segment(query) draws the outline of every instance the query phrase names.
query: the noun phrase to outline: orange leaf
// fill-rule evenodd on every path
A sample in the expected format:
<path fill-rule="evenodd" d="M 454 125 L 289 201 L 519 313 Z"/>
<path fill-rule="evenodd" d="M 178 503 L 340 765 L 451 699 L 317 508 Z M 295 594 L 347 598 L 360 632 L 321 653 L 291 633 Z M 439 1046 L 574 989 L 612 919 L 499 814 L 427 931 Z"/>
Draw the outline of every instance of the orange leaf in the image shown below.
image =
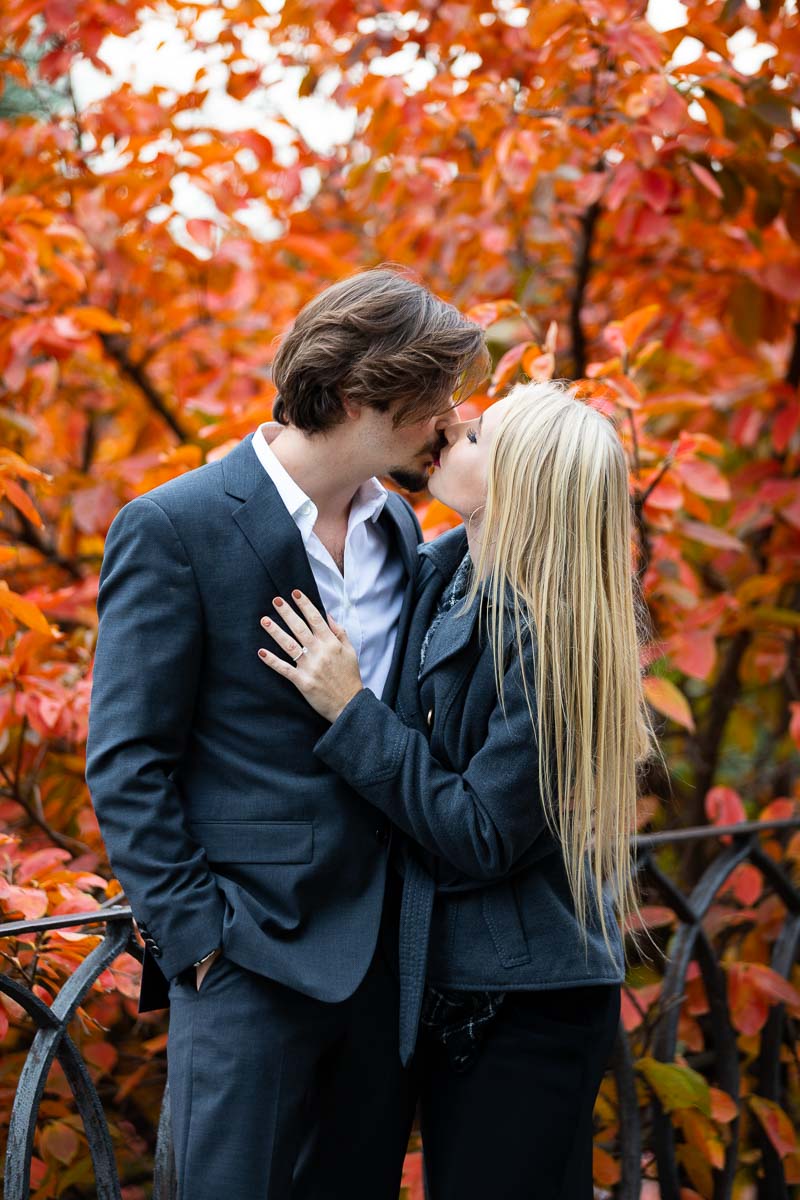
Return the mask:
<path fill-rule="evenodd" d="M 34 604 L 13 592 L 5 581 L 0 581 L 0 607 L 10 612 L 21 622 L 30 628 L 49 635 L 53 634 L 51 627 L 38 607 Z"/>
<path fill-rule="evenodd" d="M 736 1102 L 726 1091 L 710 1085 L 711 1115 L 717 1122 L 727 1123 L 733 1120 L 737 1115 L 739 1110 Z"/>
<path fill-rule="evenodd" d="M 656 676 L 647 676 L 643 682 L 644 692 L 647 700 L 656 710 L 691 731 L 695 728 L 694 720 L 687 699 L 673 683 L 665 678 Z"/>
<path fill-rule="evenodd" d="M 4 491 L 7 498 L 29 521 L 37 527 L 41 528 L 43 524 L 42 519 L 26 492 L 13 480 L 6 478 L 0 485 L 0 495 Z"/>
<path fill-rule="evenodd" d="M 526 357 L 528 365 L 524 365 L 524 369 L 530 380 L 536 382 L 543 382 L 553 378 L 555 367 L 555 361 L 553 353 L 545 353 Z"/>
<path fill-rule="evenodd" d="M 558 2 L 541 6 L 533 17 L 529 25 L 530 40 L 534 47 L 542 45 L 555 32 L 580 13 L 580 6 L 573 2 Z"/>
<path fill-rule="evenodd" d="M 77 325 L 86 330 L 106 333 L 127 332 L 131 329 L 128 323 L 113 316 L 105 310 L 95 306 L 83 306 L 70 309 L 68 313 Z"/>
<path fill-rule="evenodd" d="M 606 329 L 606 336 L 611 331 L 618 331 L 624 345 L 629 351 L 661 311 L 660 305 L 651 304 L 635 311 L 622 320 L 610 322 Z"/>
<path fill-rule="evenodd" d="M 621 1164 L 600 1146 L 593 1145 L 593 1178 L 595 1183 L 605 1188 L 609 1188 L 619 1182 L 621 1175 Z"/>

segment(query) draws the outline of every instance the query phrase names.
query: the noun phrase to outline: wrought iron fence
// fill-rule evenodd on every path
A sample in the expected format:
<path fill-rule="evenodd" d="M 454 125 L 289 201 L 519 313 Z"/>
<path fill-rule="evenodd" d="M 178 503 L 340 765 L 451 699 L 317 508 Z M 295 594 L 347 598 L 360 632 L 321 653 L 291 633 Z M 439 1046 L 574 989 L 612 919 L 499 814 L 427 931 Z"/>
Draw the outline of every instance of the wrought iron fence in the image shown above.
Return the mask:
<path fill-rule="evenodd" d="M 678 1024 L 690 963 L 697 961 L 708 999 L 711 1053 L 708 1062 L 714 1082 L 741 1108 L 740 1068 L 736 1034 L 731 1020 L 724 972 L 703 923 L 713 903 L 738 865 L 750 862 L 786 907 L 786 916 L 773 948 L 771 968 L 787 980 L 800 948 L 800 891 L 782 862 L 777 862 L 759 845 L 759 834 L 800 829 L 800 817 L 636 836 L 636 863 L 677 919 L 664 974 L 652 1055 L 666 1064 L 674 1061 L 678 1042 Z M 0 989 L 29 1015 L 36 1030 L 20 1076 L 10 1117 L 5 1164 L 4 1200 L 28 1200 L 34 1135 L 47 1077 L 55 1058 L 61 1064 L 83 1123 L 94 1170 L 97 1200 L 122 1200 L 110 1132 L 96 1088 L 68 1030 L 72 1018 L 99 975 L 125 951 L 142 961 L 142 949 L 135 937 L 130 907 L 113 903 L 95 911 L 0 924 L 0 938 L 101 924 L 106 928 L 102 940 L 75 970 L 48 1006 L 25 985 L 0 972 Z M 630 1041 L 621 1025 L 611 1065 L 617 1088 L 621 1177 L 613 1192 L 618 1200 L 639 1200 L 642 1184 L 643 1120 L 648 1119 L 662 1200 L 680 1200 L 681 1186 L 673 1123 L 655 1096 L 644 1119 L 637 1095 L 635 1060 Z M 654 855 L 664 845 L 731 835 L 731 842 L 712 861 L 687 896 L 657 865 Z M 785 1087 L 779 1052 L 788 1036 L 794 1054 L 797 1036 L 780 1002 L 772 1007 L 762 1034 L 758 1068 L 759 1096 L 781 1103 Z M 162 1099 L 155 1150 L 153 1200 L 173 1200 L 177 1193 L 169 1108 L 169 1081 Z M 760 1140 L 762 1170 L 758 1183 L 758 1200 L 793 1200 L 781 1158 L 765 1134 Z M 722 1168 L 714 1174 L 714 1200 L 731 1200 L 740 1143 L 740 1116 L 732 1120 Z"/>

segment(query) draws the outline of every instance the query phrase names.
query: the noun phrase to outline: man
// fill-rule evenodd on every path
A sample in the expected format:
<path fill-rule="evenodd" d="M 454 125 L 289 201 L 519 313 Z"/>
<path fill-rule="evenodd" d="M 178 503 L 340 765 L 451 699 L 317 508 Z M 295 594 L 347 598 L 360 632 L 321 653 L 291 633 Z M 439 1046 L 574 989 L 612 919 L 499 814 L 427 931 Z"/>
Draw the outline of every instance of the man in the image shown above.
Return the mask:
<path fill-rule="evenodd" d="M 99 627 L 87 750 L 87 778 L 113 870 L 124 888 L 145 944 L 139 1012 L 169 1005 L 168 1077 L 180 1200 L 267 1200 L 330 1197 L 397 1200 L 411 1094 L 398 1055 L 397 990 L 392 964 L 396 894 L 381 925 L 391 829 L 311 753 L 326 725 L 285 680 L 265 674 L 257 651 L 267 641 L 259 622 L 285 590 L 299 587 L 352 636 L 367 686 L 392 702 L 412 601 L 419 528 L 409 503 L 377 481 L 383 475 L 410 491 L 422 489 L 455 405 L 488 371 L 482 331 L 423 287 L 391 269 L 375 269 L 334 284 L 305 307 L 279 348 L 273 366 L 278 422 L 264 424 L 223 458 L 166 483 L 124 506 L 109 529 L 98 597 Z"/>

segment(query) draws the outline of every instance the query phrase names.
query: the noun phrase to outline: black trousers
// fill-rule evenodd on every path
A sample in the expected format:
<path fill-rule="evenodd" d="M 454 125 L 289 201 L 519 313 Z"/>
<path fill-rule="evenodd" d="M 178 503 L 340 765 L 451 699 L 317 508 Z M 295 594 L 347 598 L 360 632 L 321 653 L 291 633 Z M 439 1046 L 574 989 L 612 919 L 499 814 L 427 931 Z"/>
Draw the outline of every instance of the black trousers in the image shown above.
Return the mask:
<path fill-rule="evenodd" d="M 443 1045 L 425 1030 L 414 1063 L 420 1074 L 420 1116 L 427 1200 L 585 1200 L 592 1200 L 593 1106 L 616 1039 L 620 1005 L 620 985 L 593 985 L 542 991 L 509 992 L 489 1026 L 475 1062 L 461 1074 L 448 1064 Z"/>
<path fill-rule="evenodd" d="M 488 1027 L 475 1061 L 462 1073 L 451 1066 L 443 1044 L 422 1026 L 405 1086 L 416 1093 L 422 1138 L 427 1200 L 585 1200 L 593 1200 L 592 1160 L 594 1103 L 615 1045 L 619 1023 L 621 989 L 619 985 L 602 984 L 549 990 L 508 992 Z M 387 932 L 399 928 L 401 885 L 390 879 L 385 897 L 384 926 Z M 387 960 L 394 973 L 398 969 L 389 939 Z"/>
<path fill-rule="evenodd" d="M 374 956 L 363 982 L 351 998 L 338 1004 L 323 1003 L 239 966 L 222 954 L 213 962 L 197 992 L 193 967 L 170 982 L 170 1014 L 167 1053 L 171 1114 L 179 1200 L 397 1200 L 416 1096 L 412 1069 L 403 1070 L 398 1051 L 397 923 L 388 904 Z"/>

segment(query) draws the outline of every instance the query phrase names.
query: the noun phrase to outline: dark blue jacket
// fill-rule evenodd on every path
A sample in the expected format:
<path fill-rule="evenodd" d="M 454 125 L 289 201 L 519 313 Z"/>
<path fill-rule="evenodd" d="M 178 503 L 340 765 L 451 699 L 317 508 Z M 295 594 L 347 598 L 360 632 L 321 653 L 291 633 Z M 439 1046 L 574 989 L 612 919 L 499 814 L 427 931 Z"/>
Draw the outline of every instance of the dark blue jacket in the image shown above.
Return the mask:
<path fill-rule="evenodd" d="M 382 905 L 391 826 L 312 752 L 326 725 L 290 682 L 265 669 L 256 652 L 267 642 L 260 623 L 274 596 L 299 586 L 323 609 L 300 534 L 253 449 L 249 435 L 225 457 L 164 484 L 123 506 L 109 528 L 98 596 L 99 627 L 89 725 L 86 777 L 112 868 L 123 887 L 145 941 L 139 1012 L 168 1005 L 167 982 L 218 944 L 241 965 L 324 1001 L 339 1001 L 351 995 L 366 972 L 374 950 Z M 413 598 L 420 528 L 407 501 L 391 493 L 380 516 L 405 564 L 408 578 L 394 662 L 383 693 L 389 702 L 394 695 Z"/>
<path fill-rule="evenodd" d="M 436 986 L 460 989 L 540 989 L 624 980 L 624 949 L 609 895 L 602 897 L 614 954 L 610 956 L 600 929 L 595 889 L 590 890 L 588 941 L 584 952 L 559 843 L 546 824 L 538 786 L 538 751 L 522 686 L 519 659 L 509 637 L 504 678 L 506 713 L 501 710 L 494 678 L 492 647 L 477 622 L 478 604 L 459 617 L 460 603 L 443 617 L 430 639 L 423 671 L 418 680 L 419 650 L 441 594 L 467 549 L 466 532 L 462 526 L 421 547 L 417 598 L 394 712 L 365 688 L 355 696 L 315 746 L 315 754 L 420 846 L 424 853 L 406 856 L 401 924 L 401 1054 L 407 1060 L 414 1042 L 424 978 Z M 525 676 L 535 715 L 534 649 L 530 644 Z"/>

